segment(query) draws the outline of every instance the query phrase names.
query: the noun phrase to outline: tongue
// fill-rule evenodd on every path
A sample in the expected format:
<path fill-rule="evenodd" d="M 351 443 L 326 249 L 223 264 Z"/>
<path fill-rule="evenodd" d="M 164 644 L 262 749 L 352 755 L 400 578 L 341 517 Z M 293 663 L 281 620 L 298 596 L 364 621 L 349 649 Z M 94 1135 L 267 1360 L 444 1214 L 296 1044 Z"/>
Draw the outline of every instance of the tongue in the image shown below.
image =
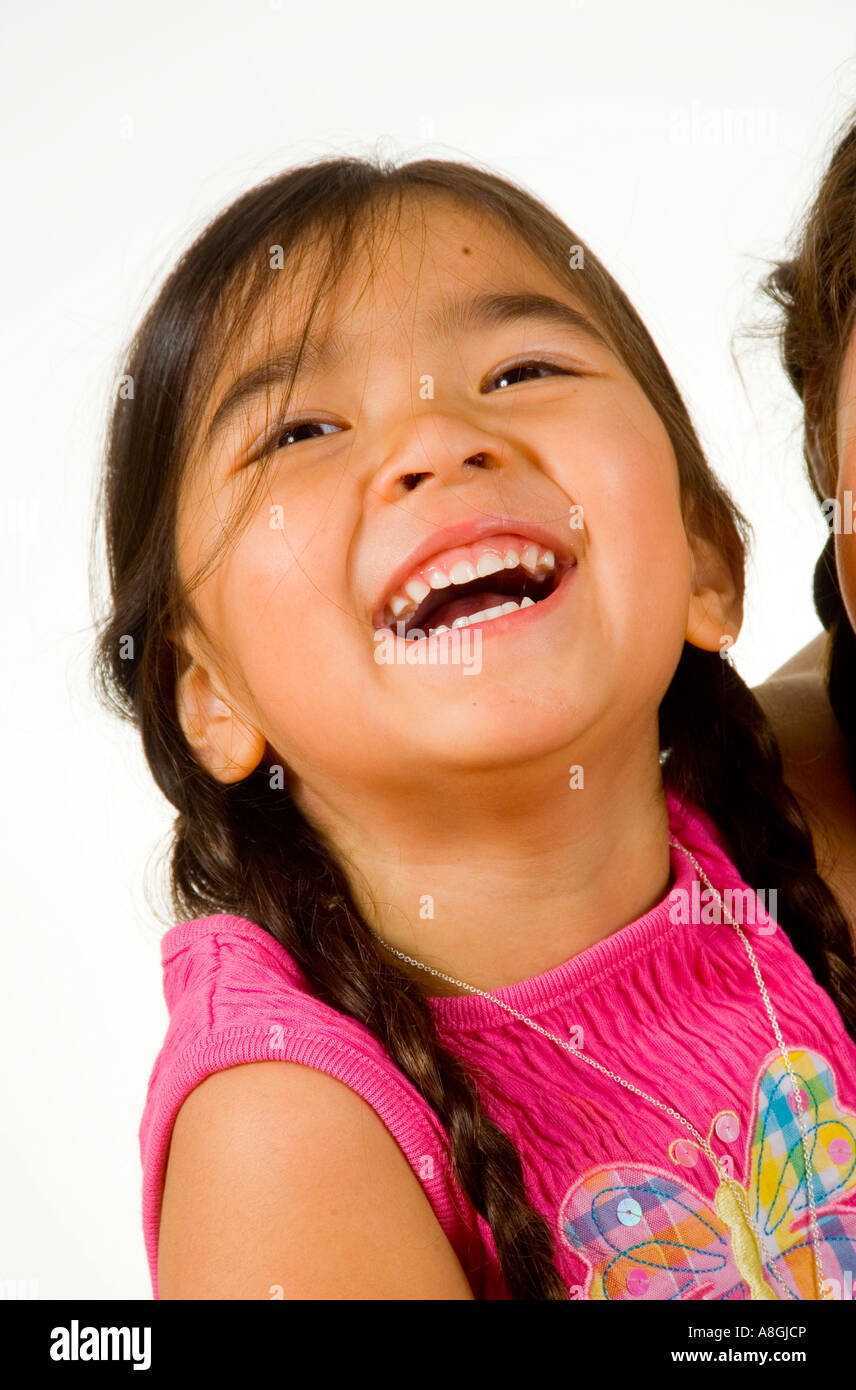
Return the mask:
<path fill-rule="evenodd" d="M 468 616 L 497 606 L 509 601 L 512 596 L 507 593 L 502 594 L 494 591 L 486 590 L 456 598 L 447 602 L 434 611 L 422 625 L 423 629 L 428 632 L 442 625 L 451 626 L 457 618 Z"/>

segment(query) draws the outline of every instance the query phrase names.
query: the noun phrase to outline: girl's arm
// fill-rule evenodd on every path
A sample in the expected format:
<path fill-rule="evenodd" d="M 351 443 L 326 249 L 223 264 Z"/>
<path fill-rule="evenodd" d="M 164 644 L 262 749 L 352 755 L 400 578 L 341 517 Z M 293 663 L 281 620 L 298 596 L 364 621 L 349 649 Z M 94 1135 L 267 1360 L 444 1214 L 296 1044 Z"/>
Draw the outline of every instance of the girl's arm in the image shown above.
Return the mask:
<path fill-rule="evenodd" d="M 370 1105 L 347 1086 L 319 1070 L 287 1061 L 251 1063 L 214 1073 L 192 1091 L 180 1109 L 173 1130 L 162 1205 L 158 1261 L 159 1294 L 162 1299 L 421 1300 L 473 1300 L 470 1284 L 402 1150 Z"/>

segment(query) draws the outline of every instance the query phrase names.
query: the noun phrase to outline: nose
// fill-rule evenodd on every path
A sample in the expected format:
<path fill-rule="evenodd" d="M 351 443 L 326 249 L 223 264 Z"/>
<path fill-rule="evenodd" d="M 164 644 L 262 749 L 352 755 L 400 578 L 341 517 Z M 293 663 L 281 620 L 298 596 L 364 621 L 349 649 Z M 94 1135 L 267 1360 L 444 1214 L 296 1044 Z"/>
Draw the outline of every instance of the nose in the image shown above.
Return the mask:
<path fill-rule="evenodd" d="M 492 471 L 502 468 L 508 447 L 474 427 L 451 416 L 433 414 L 429 425 L 424 418 L 412 421 L 405 434 L 377 471 L 372 490 L 391 501 L 433 482 L 455 484 L 475 470 Z"/>
<path fill-rule="evenodd" d="M 401 481 L 407 491 L 413 491 L 423 480 L 432 476 L 429 470 L 417 473 L 407 473 L 402 475 Z M 481 468 L 486 468 L 490 467 L 487 454 L 482 451 L 471 455 L 463 460 L 463 466 L 477 466 Z"/>

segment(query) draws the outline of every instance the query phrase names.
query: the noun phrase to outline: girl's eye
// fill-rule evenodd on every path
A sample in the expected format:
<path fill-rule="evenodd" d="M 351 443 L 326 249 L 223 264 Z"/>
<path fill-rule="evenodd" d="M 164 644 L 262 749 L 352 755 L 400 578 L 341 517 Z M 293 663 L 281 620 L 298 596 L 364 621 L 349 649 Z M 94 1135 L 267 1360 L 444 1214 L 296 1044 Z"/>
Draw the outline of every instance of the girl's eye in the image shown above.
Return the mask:
<path fill-rule="evenodd" d="M 573 376 L 578 376 L 582 373 L 549 361 L 537 359 L 524 361 L 504 368 L 489 380 L 488 390 L 495 390 L 497 386 L 502 387 L 517 384 L 518 380 L 527 379 L 519 374 L 535 371 L 540 371 L 541 375 L 555 374 Z"/>
<path fill-rule="evenodd" d="M 310 431 L 331 432 L 341 428 L 331 423 L 319 420 L 308 419 L 306 420 L 288 421 L 277 426 L 274 431 L 263 445 L 259 456 L 274 452 L 280 449 L 289 447 L 305 438 L 318 437 L 314 434 L 304 435 L 302 431 Z"/>

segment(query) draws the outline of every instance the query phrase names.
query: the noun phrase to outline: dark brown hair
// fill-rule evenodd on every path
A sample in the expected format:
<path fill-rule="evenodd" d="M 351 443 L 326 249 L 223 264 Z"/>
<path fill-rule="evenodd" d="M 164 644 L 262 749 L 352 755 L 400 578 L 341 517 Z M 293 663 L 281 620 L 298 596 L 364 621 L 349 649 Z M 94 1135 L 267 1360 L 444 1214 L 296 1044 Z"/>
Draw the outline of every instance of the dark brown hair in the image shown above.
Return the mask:
<path fill-rule="evenodd" d="M 179 726 L 174 695 L 183 657 L 177 634 L 192 612 L 177 575 L 175 499 L 188 461 L 189 423 L 204 402 L 227 346 L 239 342 L 255 311 L 272 297 L 270 247 L 281 246 L 286 267 L 308 249 L 320 264 L 313 310 L 347 265 L 358 234 L 372 242 L 376 218 L 412 198 L 442 195 L 492 218 L 521 240 L 594 316 L 661 416 L 675 450 L 687 523 L 725 554 L 742 597 L 746 523 L 708 467 L 679 392 L 646 329 L 621 289 L 579 237 L 526 190 L 473 165 L 428 159 L 399 166 L 339 157 L 290 170 L 250 190 L 218 215 L 179 259 L 131 341 L 121 367 L 134 392 L 120 392 L 111 416 L 99 516 L 104 532 L 110 591 L 99 629 L 94 671 L 100 698 L 137 726 L 155 781 L 177 811 L 170 862 L 172 913 L 182 918 L 231 912 L 258 922 L 292 954 L 318 998 L 373 1030 L 399 1068 L 433 1108 L 449 1135 L 450 1160 L 464 1193 L 492 1230 L 504 1279 L 512 1299 L 564 1300 L 568 1293 L 554 1265 L 551 1226 L 529 1202 L 517 1149 L 485 1112 L 476 1079 L 438 1038 L 427 997 L 383 950 L 356 908 L 335 850 L 299 812 L 287 791 L 272 792 L 266 760 L 246 780 L 224 786 L 197 764 Z M 668 783 L 713 816 L 745 881 L 778 890 L 781 926 L 840 1009 L 851 1036 L 856 1036 L 853 950 L 847 924 L 817 872 L 810 837 L 796 801 L 782 782 L 778 750 L 757 702 L 729 662 L 687 645 L 661 708 L 661 740 Z M 583 247 L 584 268 L 569 268 L 570 247 Z"/>
<path fill-rule="evenodd" d="M 836 496 L 839 468 L 836 432 L 836 399 L 843 364 L 856 317 L 856 124 L 850 123 L 837 144 L 811 204 L 793 239 L 793 254 L 777 263 L 763 286 L 780 312 L 779 341 L 782 361 L 792 385 L 802 401 L 804 413 L 804 455 L 813 489 L 821 502 Z M 826 677 L 830 704 L 849 745 L 849 776 L 856 791 L 856 638 L 843 601 L 835 557 L 834 534 L 832 530 L 815 568 L 814 597 L 816 611 L 829 635 L 829 655 Z"/>

